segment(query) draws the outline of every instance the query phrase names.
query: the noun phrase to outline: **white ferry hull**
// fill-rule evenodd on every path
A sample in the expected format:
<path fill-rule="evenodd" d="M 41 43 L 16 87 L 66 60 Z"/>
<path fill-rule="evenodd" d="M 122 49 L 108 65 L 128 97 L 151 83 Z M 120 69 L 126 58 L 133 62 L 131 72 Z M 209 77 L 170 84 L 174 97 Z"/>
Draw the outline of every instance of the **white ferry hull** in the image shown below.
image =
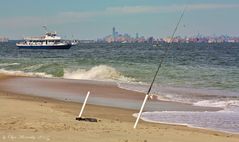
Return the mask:
<path fill-rule="evenodd" d="M 56 32 L 52 33 L 48 32 L 43 36 L 37 37 L 28 37 L 24 38 L 24 42 L 22 42 L 16 43 L 16 46 L 20 48 L 29 49 L 67 49 L 71 48 L 72 44 L 71 42 L 64 40 L 61 39 L 61 37 L 57 36 Z"/>
<path fill-rule="evenodd" d="M 36 45 L 31 46 L 29 45 L 17 45 L 17 47 L 19 47 L 21 49 L 70 49 L 72 45 L 71 44 L 67 44 L 65 45 L 38 45 L 40 46 Z"/>

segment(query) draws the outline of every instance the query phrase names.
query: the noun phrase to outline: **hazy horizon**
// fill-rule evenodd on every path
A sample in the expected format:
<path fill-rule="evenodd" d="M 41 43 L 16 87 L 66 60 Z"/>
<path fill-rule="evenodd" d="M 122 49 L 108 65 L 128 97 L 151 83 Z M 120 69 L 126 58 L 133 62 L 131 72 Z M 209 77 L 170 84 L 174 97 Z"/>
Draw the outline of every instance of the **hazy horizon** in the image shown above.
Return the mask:
<path fill-rule="evenodd" d="M 116 27 L 117 31 L 121 33 L 127 33 L 134 37 L 136 33 L 147 37 L 151 36 L 158 37 L 166 37 L 170 35 L 185 6 L 188 7 L 182 22 L 177 32 L 176 36 L 191 36 L 196 35 L 199 33 L 206 36 L 221 35 L 239 36 L 238 29 L 239 19 L 235 18 L 239 12 L 239 1 L 233 0 L 216 0 L 200 0 L 196 1 L 182 0 L 163 1 L 151 0 L 145 1 L 147 0 L 117 0 L 113 1 L 107 0 L 103 0 L 99 1 L 95 0 L 91 0 L 87 1 L 81 0 L 58 1 L 54 0 L 49 1 L 45 0 L 38 1 L 24 0 L 19 1 L 14 0 L 5 1 L 0 4 L 0 35 L 9 37 L 11 39 L 21 39 L 25 36 L 35 36 L 44 34 L 43 25 L 47 25 L 50 31 L 56 31 L 64 37 L 70 38 L 73 36 L 78 39 L 97 39 L 112 33 L 112 27 Z"/>

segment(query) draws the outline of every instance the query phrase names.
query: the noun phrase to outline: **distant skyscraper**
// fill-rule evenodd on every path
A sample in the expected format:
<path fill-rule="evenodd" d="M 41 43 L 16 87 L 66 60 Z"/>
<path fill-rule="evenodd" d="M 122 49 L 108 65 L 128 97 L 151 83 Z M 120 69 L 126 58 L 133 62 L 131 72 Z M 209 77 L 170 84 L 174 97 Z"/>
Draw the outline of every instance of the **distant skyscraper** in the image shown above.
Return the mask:
<path fill-rule="evenodd" d="M 114 26 L 113 28 L 112 35 L 114 39 L 116 36 L 116 31 Z"/>
<path fill-rule="evenodd" d="M 136 34 L 136 39 L 140 38 L 139 37 L 139 34 L 137 32 Z"/>

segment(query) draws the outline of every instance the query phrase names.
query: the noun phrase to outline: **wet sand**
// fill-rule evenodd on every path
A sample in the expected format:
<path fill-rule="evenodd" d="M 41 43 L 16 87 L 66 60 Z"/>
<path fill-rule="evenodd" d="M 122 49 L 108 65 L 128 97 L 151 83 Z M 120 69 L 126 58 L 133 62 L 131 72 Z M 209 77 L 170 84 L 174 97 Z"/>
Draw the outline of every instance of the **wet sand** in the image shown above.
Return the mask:
<path fill-rule="evenodd" d="M 1 80 L 0 89 L 0 133 L 0 141 L 17 141 L 21 142 L 36 141 L 43 142 L 41 141 L 63 142 L 67 141 L 102 142 L 114 141 L 115 142 L 156 142 L 160 141 L 169 142 L 192 142 L 190 141 L 199 142 L 203 141 L 216 142 L 235 142 L 239 141 L 239 136 L 237 135 L 193 128 L 189 128 L 185 126 L 170 125 L 150 123 L 140 121 L 137 129 L 133 129 L 135 118 L 131 116 L 138 110 L 101 106 L 97 105 L 87 105 L 83 116 L 88 117 L 96 118 L 100 121 L 96 123 L 82 122 L 76 121 L 75 118 L 78 114 L 82 104 L 69 101 L 62 101 L 46 97 L 30 96 L 30 93 L 24 94 L 9 92 L 1 89 L 7 86 L 2 86 L 4 82 L 14 78 L 5 79 Z M 17 86 L 12 86 L 12 89 Z M 25 84 L 23 81 L 21 84 Z"/>
<path fill-rule="evenodd" d="M 92 92 L 91 93 L 88 103 L 91 104 L 114 107 L 132 109 L 139 109 L 144 98 L 145 94 L 133 91 L 122 89 L 118 87 L 116 83 L 110 82 L 94 81 L 78 80 L 56 79 L 39 78 L 25 77 L 16 77 L 14 78 L 10 78 L 0 82 L 0 89 L 3 91 L 14 93 L 26 94 L 38 96 L 48 97 L 57 99 L 70 101 L 77 102 L 83 102 L 85 96 L 88 91 Z M 168 101 L 160 101 L 155 98 L 148 101 L 145 108 L 146 111 L 213 111 L 220 110 L 220 108 L 202 107 L 194 106 L 187 104 L 180 103 Z"/>

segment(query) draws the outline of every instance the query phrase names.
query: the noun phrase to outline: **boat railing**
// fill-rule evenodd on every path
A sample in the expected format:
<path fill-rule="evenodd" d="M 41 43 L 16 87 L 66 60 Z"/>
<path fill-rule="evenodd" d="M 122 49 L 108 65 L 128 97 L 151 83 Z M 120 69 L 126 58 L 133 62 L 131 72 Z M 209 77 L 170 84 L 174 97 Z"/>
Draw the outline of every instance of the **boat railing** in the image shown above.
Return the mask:
<path fill-rule="evenodd" d="M 46 38 L 44 37 L 25 37 L 24 40 L 44 40 Z"/>

